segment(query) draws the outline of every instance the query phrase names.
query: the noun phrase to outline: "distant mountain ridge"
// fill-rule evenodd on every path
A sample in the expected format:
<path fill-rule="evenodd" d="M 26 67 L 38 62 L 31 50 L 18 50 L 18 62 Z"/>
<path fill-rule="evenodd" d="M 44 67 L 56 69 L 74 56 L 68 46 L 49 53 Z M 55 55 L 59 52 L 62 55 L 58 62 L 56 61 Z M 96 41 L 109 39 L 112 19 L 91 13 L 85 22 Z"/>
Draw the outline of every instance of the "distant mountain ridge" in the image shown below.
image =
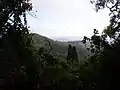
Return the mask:
<path fill-rule="evenodd" d="M 45 47 L 46 48 L 50 46 L 48 45 L 51 45 L 54 52 L 62 59 L 66 59 L 67 54 L 68 50 L 67 52 L 68 48 L 68 45 L 71 44 L 73 46 L 75 46 L 78 54 L 79 59 L 80 59 L 87 55 L 88 53 L 88 51 L 86 49 L 84 44 L 80 41 L 70 41 L 64 42 L 60 41 L 56 41 L 46 37 L 35 33 L 32 33 L 32 38 L 34 41 L 35 46 L 39 48 L 40 47 Z"/>
<path fill-rule="evenodd" d="M 83 37 L 81 36 L 59 36 L 55 37 L 50 37 L 54 40 L 67 42 L 68 41 L 79 41 L 83 39 Z"/>

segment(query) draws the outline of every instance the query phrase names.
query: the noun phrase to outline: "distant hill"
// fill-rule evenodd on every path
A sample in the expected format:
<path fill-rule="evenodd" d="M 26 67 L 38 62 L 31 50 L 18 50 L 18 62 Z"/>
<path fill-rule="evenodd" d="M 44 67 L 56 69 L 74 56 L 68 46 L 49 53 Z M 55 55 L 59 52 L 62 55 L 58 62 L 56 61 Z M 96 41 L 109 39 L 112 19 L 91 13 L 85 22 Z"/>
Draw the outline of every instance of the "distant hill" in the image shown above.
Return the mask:
<path fill-rule="evenodd" d="M 76 41 L 81 40 L 84 38 L 81 36 L 52 36 L 50 37 L 54 39 L 52 40 L 65 41 L 71 41 L 69 40 L 74 41 L 78 40 Z"/>
<path fill-rule="evenodd" d="M 80 41 L 69 41 L 67 42 L 55 41 L 44 36 L 34 33 L 32 34 L 32 38 L 34 41 L 34 43 L 36 47 L 42 47 L 49 48 L 51 46 L 53 51 L 58 55 L 60 59 L 66 59 L 67 54 L 68 50 L 67 52 L 68 48 L 68 45 L 71 44 L 73 46 L 75 46 L 78 53 L 79 60 L 80 59 L 81 59 L 85 57 L 87 54 L 88 56 L 88 51 L 86 49 L 84 44 Z"/>

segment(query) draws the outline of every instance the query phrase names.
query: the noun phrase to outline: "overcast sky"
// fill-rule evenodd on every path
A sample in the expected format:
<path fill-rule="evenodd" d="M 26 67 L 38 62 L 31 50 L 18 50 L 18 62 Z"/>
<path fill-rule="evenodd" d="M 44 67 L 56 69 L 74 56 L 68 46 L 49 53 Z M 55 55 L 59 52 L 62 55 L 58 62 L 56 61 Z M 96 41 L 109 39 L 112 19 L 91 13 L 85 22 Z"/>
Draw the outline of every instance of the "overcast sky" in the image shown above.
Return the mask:
<path fill-rule="evenodd" d="M 35 32 L 48 37 L 57 39 L 65 37 L 76 37 L 76 39 L 77 39 L 82 36 L 91 36 L 94 28 L 98 29 L 101 33 L 104 28 L 104 27 L 108 25 L 109 21 L 109 17 L 108 15 L 109 11 L 107 9 L 103 10 L 99 11 L 101 12 L 96 13 L 94 9 L 94 4 L 93 6 L 90 2 L 90 0 L 32 0 L 33 6 L 34 7 L 33 10 L 37 16 L 37 18 L 35 18 L 30 15 L 28 15 L 28 24 L 30 25 L 32 32 Z M 37 12 L 34 11 L 37 10 Z"/>

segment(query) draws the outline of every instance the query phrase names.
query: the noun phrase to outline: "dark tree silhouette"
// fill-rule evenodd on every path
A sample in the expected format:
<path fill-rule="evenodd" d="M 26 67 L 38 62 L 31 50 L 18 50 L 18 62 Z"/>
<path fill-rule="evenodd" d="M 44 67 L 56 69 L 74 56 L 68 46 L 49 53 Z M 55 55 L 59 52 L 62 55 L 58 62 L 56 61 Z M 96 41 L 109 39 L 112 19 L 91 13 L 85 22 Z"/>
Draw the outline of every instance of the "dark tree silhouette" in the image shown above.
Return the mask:
<path fill-rule="evenodd" d="M 68 49 L 67 61 L 72 61 L 72 53 L 73 55 L 72 51 L 73 52 L 71 44 L 69 44 Z"/>
<path fill-rule="evenodd" d="M 30 12 L 28 11 L 32 10 L 32 5 L 29 0 L 0 0 L 0 45 L 1 43 L 0 48 L 0 79 L 1 77 L 4 81 L 4 85 L 3 83 L 4 88 L 9 89 L 25 89 L 29 88 L 31 89 L 35 87 L 38 74 L 38 70 L 36 61 L 34 55 L 34 49 L 31 44 L 31 37 L 29 34 L 26 17 L 26 12 Z M 20 19 L 23 18 L 23 21 Z M 24 66 L 24 70 L 23 68 Z"/>
<path fill-rule="evenodd" d="M 76 48 L 75 46 L 72 47 L 70 43 L 68 49 L 67 61 L 73 63 L 74 61 L 77 62 L 78 60 L 78 58 Z"/>
<path fill-rule="evenodd" d="M 72 51 L 73 49 L 72 54 L 72 59 L 76 61 L 77 63 L 78 61 L 78 57 L 77 53 L 76 48 L 74 45 L 73 47 Z"/>

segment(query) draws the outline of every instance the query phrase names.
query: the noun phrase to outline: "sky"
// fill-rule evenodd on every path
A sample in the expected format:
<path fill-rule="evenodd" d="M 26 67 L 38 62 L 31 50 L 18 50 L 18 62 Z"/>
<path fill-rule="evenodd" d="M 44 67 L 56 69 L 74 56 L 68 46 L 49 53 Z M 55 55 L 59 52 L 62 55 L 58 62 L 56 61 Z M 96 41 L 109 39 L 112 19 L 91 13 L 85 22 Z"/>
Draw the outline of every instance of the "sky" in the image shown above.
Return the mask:
<path fill-rule="evenodd" d="M 31 30 L 31 32 L 37 33 L 50 38 L 59 40 L 70 39 L 70 40 L 72 39 L 77 40 L 84 36 L 88 36 L 88 37 L 92 35 L 93 34 L 93 30 L 94 28 L 99 30 L 100 34 L 104 28 L 109 24 L 109 12 L 107 9 L 103 10 L 100 11 L 96 13 L 96 12 L 94 9 L 94 4 L 93 6 L 90 2 L 90 0 L 32 0 L 33 7 L 33 11 L 30 13 L 35 13 L 36 17 L 36 18 L 34 17 L 30 14 L 28 14 L 28 25 L 30 26 Z"/>

